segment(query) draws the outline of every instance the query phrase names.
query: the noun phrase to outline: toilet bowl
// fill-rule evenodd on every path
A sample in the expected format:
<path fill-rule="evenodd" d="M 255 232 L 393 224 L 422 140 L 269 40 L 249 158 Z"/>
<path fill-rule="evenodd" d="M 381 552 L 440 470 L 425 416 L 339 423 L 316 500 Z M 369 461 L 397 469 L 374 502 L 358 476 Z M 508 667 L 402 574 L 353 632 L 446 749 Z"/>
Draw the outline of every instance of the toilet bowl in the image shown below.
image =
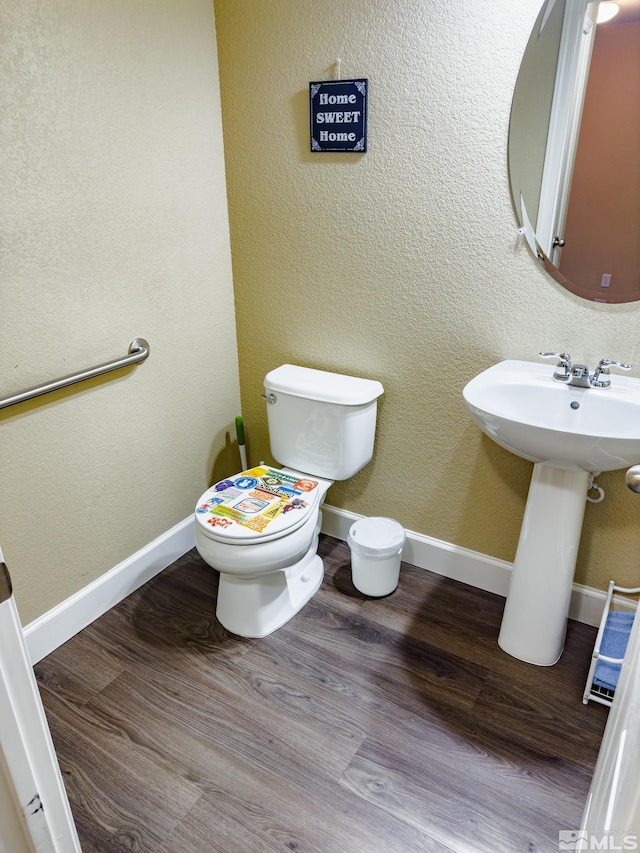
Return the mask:
<path fill-rule="evenodd" d="M 350 477 L 372 458 L 377 398 L 384 390 L 379 382 L 284 364 L 267 375 L 265 383 L 270 438 L 273 455 L 290 467 L 276 468 L 262 464 L 216 483 L 202 495 L 196 506 L 195 544 L 204 561 L 220 572 L 216 617 L 226 629 L 243 637 L 265 637 L 290 620 L 319 589 L 323 576 L 323 565 L 317 551 L 322 516 L 321 507 L 332 481 Z"/>
<path fill-rule="evenodd" d="M 307 477 L 305 473 L 262 466 L 241 473 L 216 484 L 201 496 L 196 509 L 196 546 L 203 559 L 220 573 L 216 616 L 223 626 L 233 633 L 249 637 L 264 637 L 288 621 L 312 596 L 320 586 L 323 575 L 322 561 L 316 554 L 322 518 L 320 508 L 331 481 Z M 299 480 L 314 486 L 306 492 L 292 488 Z M 274 479 L 285 484 L 278 494 Z M 239 513 L 245 514 L 244 524 L 238 522 Z M 236 483 L 247 488 L 237 488 Z"/>

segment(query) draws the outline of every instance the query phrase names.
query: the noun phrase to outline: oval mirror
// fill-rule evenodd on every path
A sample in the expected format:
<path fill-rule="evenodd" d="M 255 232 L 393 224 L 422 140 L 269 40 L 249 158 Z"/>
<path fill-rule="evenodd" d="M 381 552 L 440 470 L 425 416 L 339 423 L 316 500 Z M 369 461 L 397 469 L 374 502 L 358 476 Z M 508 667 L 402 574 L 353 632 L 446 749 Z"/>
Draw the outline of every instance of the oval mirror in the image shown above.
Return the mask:
<path fill-rule="evenodd" d="M 509 131 L 509 172 L 514 203 L 523 233 L 538 260 L 555 279 L 574 294 L 596 302 L 619 303 L 640 300 L 640 0 L 592 2 L 585 0 L 547 0 L 539 15 L 525 51 L 514 94 Z"/>

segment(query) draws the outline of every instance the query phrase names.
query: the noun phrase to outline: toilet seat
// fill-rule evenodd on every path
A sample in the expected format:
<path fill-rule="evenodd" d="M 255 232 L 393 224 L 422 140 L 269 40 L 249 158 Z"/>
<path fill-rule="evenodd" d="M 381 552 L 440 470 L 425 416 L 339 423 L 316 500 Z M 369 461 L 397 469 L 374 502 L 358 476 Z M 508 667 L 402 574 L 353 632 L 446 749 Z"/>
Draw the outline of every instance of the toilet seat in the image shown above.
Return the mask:
<path fill-rule="evenodd" d="M 223 543 L 241 545 L 264 543 L 289 534 L 301 527 L 316 510 L 326 491 L 325 481 L 288 469 L 275 469 L 265 466 L 258 466 L 225 479 L 215 484 L 202 495 L 196 506 L 196 520 L 199 532 L 208 538 Z"/>

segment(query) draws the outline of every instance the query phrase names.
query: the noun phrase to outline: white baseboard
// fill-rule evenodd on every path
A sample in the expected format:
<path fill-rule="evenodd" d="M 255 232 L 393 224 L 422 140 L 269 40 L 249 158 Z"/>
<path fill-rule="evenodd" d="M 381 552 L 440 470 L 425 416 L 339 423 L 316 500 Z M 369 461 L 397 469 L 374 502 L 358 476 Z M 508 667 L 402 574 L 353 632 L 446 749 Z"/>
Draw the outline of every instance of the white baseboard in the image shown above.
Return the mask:
<path fill-rule="evenodd" d="M 190 516 L 94 581 L 25 627 L 24 634 L 31 662 L 35 664 L 194 547 L 194 517 Z M 508 589 L 512 564 L 414 531 L 406 530 L 407 539 L 403 554 L 404 561 L 435 573 L 505 597 Z M 574 583 L 569 618 L 594 626 L 599 625 L 607 592 Z M 350 526 L 363 516 L 325 504 L 322 509 L 323 515 L 322 532 L 346 541 Z M 633 604 L 627 599 L 615 595 L 616 606 L 632 609 Z"/>
<path fill-rule="evenodd" d="M 193 515 L 175 525 L 162 535 L 24 628 L 24 636 L 32 664 L 36 663 L 167 567 L 195 545 L 194 530 L 195 522 Z"/>
<path fill-rule="evenodd" d="M 508 590 L 513 563 L 508 562 L 406 529 L 407 538 L 403 553 L 403 560 L 415 566 L 493 593 L 505 597 Z M 594 626 L 599 626 L 606 598 L 606 590 L 600 590 L 574 583 L 569 614 L 569 618 Z M 322 508 L 323 517 L 322 532 L 346 541 L 350 526 L 363 516 L 325 504 Z M 633 609 L 633 602 L 620 596 L 614 596 L 617 607 Z"/>

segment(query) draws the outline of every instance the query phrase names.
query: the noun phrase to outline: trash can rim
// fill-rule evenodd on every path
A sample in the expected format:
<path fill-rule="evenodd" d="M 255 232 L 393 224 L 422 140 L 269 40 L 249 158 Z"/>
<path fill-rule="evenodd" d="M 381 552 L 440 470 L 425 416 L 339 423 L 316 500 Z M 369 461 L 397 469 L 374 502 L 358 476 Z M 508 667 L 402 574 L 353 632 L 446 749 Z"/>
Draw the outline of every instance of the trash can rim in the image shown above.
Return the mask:
<path fill-rule="evenodd" d="M 373 559 L 386 559 L 396 555 L 402 551 L 406 540 L 406 533 L 401 524 L 394 519 L 387 517 L 365 517 L 354 522 L 349 531 L 347 541 L 351 549 L 360 555 Z"/>

